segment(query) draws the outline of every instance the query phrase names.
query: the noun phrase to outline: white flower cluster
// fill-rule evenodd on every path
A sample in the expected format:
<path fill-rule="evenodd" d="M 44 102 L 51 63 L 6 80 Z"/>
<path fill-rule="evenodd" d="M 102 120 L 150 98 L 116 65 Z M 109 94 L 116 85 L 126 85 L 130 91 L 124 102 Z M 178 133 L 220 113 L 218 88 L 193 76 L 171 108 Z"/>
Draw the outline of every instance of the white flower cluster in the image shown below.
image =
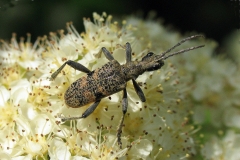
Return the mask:
<path fill-rule="evenodd" d="M 232 61 L 228 57 L 221 55 L 217 56 L 213 56 L 213 54 L 217 45 L 216 42 L 209 40 L 203 40 L 206 42 L 201 42 L 201 38 L 197 41 L 190 41 L 181 46 L 185 48 L 198 45 L 200 43 L 205 43 L 205 47 L 194 51 L 194 53 L 187 53 L 180 56 L 175 56 L 167 60 L 169 62 L 171 61 L 177 68 L 182 81 L 186 82 L 188 86 L 182 87 L 181 92 L 185 91 L 185 96 L 189 98 L 191 107 L 189 112 L 192 114 L 192 124 L 200 125 L 199 129 L 201 128 L 199 137 L 195 136 L 194 138 L 195 142 L 200 142 L 196 145 L 202 146 L 201 156 L 207 159 L 218 159 L 231 160 L 240 159 L 239 154 L 234 151 L 239 151 L 240 146 L 236 143 L 234 141 L 238 142 L 240 130 L 240 98 L 239 100 L 240 90 L 239 84 L 240 80 L 239 69 L 240 60 L 239 47 L 239 32 L 234 32 L 226 43 L 227 48 L 226 53 L 235 59 Z M 144 21 L 131 17 L 126 20 L 135 26 L 138 26 L 138 30 L 134 30 L 134 35 L 143 38 L 145 43 L 158 53 L 172 46 L 182 39 L 182 37 L 179 33 L 162 26 L 155 22 L 151 21 Z M 228 143 L 232 145 L 218 145 L 216 144 L 225 144 Z M 215 137 L 220 136 L 220 139 Z"/>
<path fill-rule="evenodd" d="M 240 159 L 239 149 L 240 149 L 239 141 L 240 133 L 240 98 L 239 100 L 240 93 L 240 89 L 239 85 L 240 79 L 239 71 L 240 67 L 239 36 L 238 32 L 234 32 L 227 40 L 225 45 L 227 54 L 233 59 L 229 61 L 228 57 L 218 57 L 214 59 L 210 59 L 206 61 L 205 67 L 207 67 L 209 71 L 200 70 L 200 74 L 197 76 L 202 76 L 209 77 L 202 79 L 206 82 L 203 82 L 204 88 L 205 89 L 201 89 L 200 96 L 201 102 L 195 109 L 198 114 L 195 114 L 195 120 L 199 123 L 206 125 L 212 128 L 211 131 L 203 128 L 203 132 L 208 138 L 204 138 L 207 140 L 202 147 L 201 153 L 205 159 L 216 160 L 220 159 L 223 160 L 233 160 Z M 196 92 L 200 88 L 196 87 Z M 207 84 L 207 80 L 210 85 L 205 85 Z M 207 86 L 209 87 L 207 92 Z M 217 136 L 216 132 L 218 132 L 218 136 Z M 214 132 L 216 135 L 213 135 Z"/>
<path fill-rule="evenodd" d="M 239 149 L 240 151 L 240 144 L 239 146 L 240 140 L 240 134 L 233 133 L 235 132 L 231 130 L 230 129 L 222 139 L 215 136 L 212 137 L 203 147 L 201 152 L 205 159 L 214 160 L 236 160 L 240 158 L 240 154 Z"/>
<path fill-rule="evenodd" d="M 67 35 L 62 30 L 57 33 L 51 33 L 49 38 L 45 37 L 39 38 L 32 46 L 29 34 L 26 41 L 22 38 L 18 44 L 15 34 L 9 43 L 3 41 L 0 50 L 0 153 L 1 159 L 25 160 L 30 159 L 70 159 L 74 160 L 97 159 L 170 159 L 174 160 L 188 158 L 195 154 L 195 145 L 193 139 L 194 127 L 188 124 L 190 115 L 192 110 L 185 95 L 189 87 L 185 78 L 180 77 L 182 70 L 177 70 L 173 64 L 167 61 L 161 70 L 145 73 L 137 79 L 146 97 L 146 103 L 141 102 L 134 90 L 133 86 L 129 81 L 127 88 L 129 105 L 124 124 L 122 136 L 123 148 L 118 147 L 116 134 L 118 125 L 122 115 L 121 102 L 122 93 L 120 92 L 103 99 L 95 111 L 88 118 L 62 123 L 58 115 L 71 116 L 80 116 L 91 104 L 78 108 L 68 108 L 64 102 L 64 93 L 71 83 L 85 74 L 66 66 L 54 81 L 48 80 L 52 73 L 68 60 L 75 60 L 91 70 L 100 67 L 108 61 L 100 52 L 102 47 L 106 47 L 121 64 L 125 64 L 125 50 L 118 45 L 123 45 L 127 42 L 131 43 L 133 60 L 139 60 L 150 50 L 159 53 L 177 43 L 182 37 L 178 35 L 165 32 L 158 23 L 142 22 L 143 26 L 139 24 L 140 20 L 131 18 L 127 21 L 123 21 L 121 25 L 116 22 L 112 22 L 112 16 L 94 14 L 92 23 L 89 19 L 84 19 L 85 32 L 80 34 L 76 30 L 71 23 L 67 24 Z M 195 46 L 196 41 L 189 44 Z M 143 31 L 141 27 L 146 27 Z"/>

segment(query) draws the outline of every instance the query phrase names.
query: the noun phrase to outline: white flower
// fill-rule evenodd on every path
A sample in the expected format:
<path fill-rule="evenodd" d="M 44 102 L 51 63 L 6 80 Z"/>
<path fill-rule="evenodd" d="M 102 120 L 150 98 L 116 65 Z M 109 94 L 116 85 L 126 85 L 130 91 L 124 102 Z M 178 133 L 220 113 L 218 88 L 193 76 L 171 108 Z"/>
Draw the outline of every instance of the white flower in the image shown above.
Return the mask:
<path fill-rule="evenodd" d="M 68 60 L 79 62 L 90 70 L 98 68 L 109 61 L 100 51 L 102 47 L 106 47 L 121 64 L 126 63 L 125 51 L 122 47 L 128 42 L 132 45 L 132 60 L 140 60 L 150 50 L 158 54 L 176 43 L 181 38 L 178 33 L 165 33 L 164 28 L 158 24 L 153 22 L 135 26 L 141 21 L 132 18 L 129 22 L 123 21 L 122 27 L 116 22 L 112 22 L 112 16 L 105 13 L 101 15 L 93 13 L 94 22 L 84 18 L 85 33 L 79 34 L 71 23 L 67 24 L 68 34 L 61 31 L 57 34 L 52 32 L 49 38 L 40 38 L 31 46 L 29 34 L 27 41 L 22 40 L 17 44 L 15 34 L 10 44 L 3 42 L 3 46 L 0 50 L 1 70 L 1 90 L 0 94 L 1 124 L 0 139 L 2 151 L 0 155 L 17 159 L 65 159 L 138 159 L 178 159 L 190 157 L 195 154 L 195 146 L 192 135 L 194 127 L 187 125 L 191 109 L 185 95 L 187 88 L 186 78 L 182 79 L 176 65 L 166 61 L 165 65 L 159 71 L 144 73 L 137 80 L 147 98 L 145 103 L 141 102 L 134 89 L 132 83 L 128 82 L 127 86 L 128 98 L 128 108 L 121 137 L 123 145 L 122 149 L 118 148 L 116 135 L 119 122 L 122 116 L 122 108 L 121 104 L 122 92 L 117 93 L 104 98 L 93 113 L 84 119 L 61 123 L 60 114 L 66 117 L 80 116 L 91 104 L 77 108 L 69 108 L 64 102 L 64 93 L 71 83 L 86 74 L 66 66 L 53 81 L 48 80 L 52 73 Z M 219 91 L 220 86 L 216 85 L 214 89 Z M 160 47 L 158 37 L 163 43 Z M 162 37 L 157 34 L 161 33 Z"/>
<path fill-rule="evenodd" d="M 205 159 L 217 160 L 221 159 L 222 160 L 235 160 L 240 159 L 240 151 L 239 153 L 240 145 L 240 135 L 231 130 L 230 129 L 222 139 L 215 137 L 217 136 L 212 137 L 210 141 L 206 142 L 203 147 L 201 152 Z"/>

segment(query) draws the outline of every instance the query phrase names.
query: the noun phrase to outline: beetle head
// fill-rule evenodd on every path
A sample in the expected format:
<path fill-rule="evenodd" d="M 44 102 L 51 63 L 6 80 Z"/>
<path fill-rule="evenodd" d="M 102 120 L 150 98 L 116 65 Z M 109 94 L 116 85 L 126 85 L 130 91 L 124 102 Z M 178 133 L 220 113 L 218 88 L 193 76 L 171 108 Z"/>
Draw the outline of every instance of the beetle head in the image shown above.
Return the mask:
<path fill-rule="evenodd" d="M 143 62 L 146 69 L 146 71 L 152 71 L 160 69 L 164 64 L 164 61 L 162 59 L 158 60 L 160 59 L 156 59 L 156 55 L 152 52 L 149 52 L 147 55 L 142 58 L 142 62 Z"/>

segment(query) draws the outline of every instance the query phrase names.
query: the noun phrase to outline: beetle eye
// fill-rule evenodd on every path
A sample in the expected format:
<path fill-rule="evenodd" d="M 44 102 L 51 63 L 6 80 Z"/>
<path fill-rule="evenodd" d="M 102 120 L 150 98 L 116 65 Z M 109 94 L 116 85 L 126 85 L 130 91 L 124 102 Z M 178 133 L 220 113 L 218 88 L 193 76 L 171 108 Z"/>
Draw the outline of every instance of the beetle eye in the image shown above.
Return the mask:
<path fill-rule="evenodd" d="M 153 55 L 152 51 L 151 53 L 150 51 L 147 55 L 147 57 L 149 57 Z"/>
<path fill-rule="evenodd" d="M 149 57 L 150 57 L 155 53 L 149 52 L 147 55 L 142 58 L 142 61 L 148 58 Z"/>

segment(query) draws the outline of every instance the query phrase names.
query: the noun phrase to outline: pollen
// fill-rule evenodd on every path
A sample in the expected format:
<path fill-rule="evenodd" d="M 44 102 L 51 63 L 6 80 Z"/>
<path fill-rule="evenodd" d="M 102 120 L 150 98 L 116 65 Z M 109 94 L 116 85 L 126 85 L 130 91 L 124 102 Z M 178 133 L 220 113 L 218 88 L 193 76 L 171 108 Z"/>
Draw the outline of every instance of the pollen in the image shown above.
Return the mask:
<path fill-rule="evenodd" d="M 15 124 L 15 118 L 17 115 L 18 114 L 17 107 L 16 107 L 11 104 L 8 103 L 3 107 L 4 106 L 0 107 L 0 128 L 2 129 L 6 127 L 13 127 Z"/>
<path fill-rule="evenodd" d="M 46 94 L 46 92 L 43 88 L 33 87 L 33 90 L 29 93 L 28 102 L 34 104 L 34 106 L 38 106 L 38 108 L 44 107 L 48 106 L 49 102 L 48 104 L 48 94 Z"/>
<path fill-rule="evenodd" d="M 4 66 L 0 66 L 0 83 L 4 85 L 5 86 L 9 87 L 11 84 L 11 82 L 21 79 L 24 73 L 16 63 L 15 65 L 11 66 L 6 65 L 3 67 Z"/>

